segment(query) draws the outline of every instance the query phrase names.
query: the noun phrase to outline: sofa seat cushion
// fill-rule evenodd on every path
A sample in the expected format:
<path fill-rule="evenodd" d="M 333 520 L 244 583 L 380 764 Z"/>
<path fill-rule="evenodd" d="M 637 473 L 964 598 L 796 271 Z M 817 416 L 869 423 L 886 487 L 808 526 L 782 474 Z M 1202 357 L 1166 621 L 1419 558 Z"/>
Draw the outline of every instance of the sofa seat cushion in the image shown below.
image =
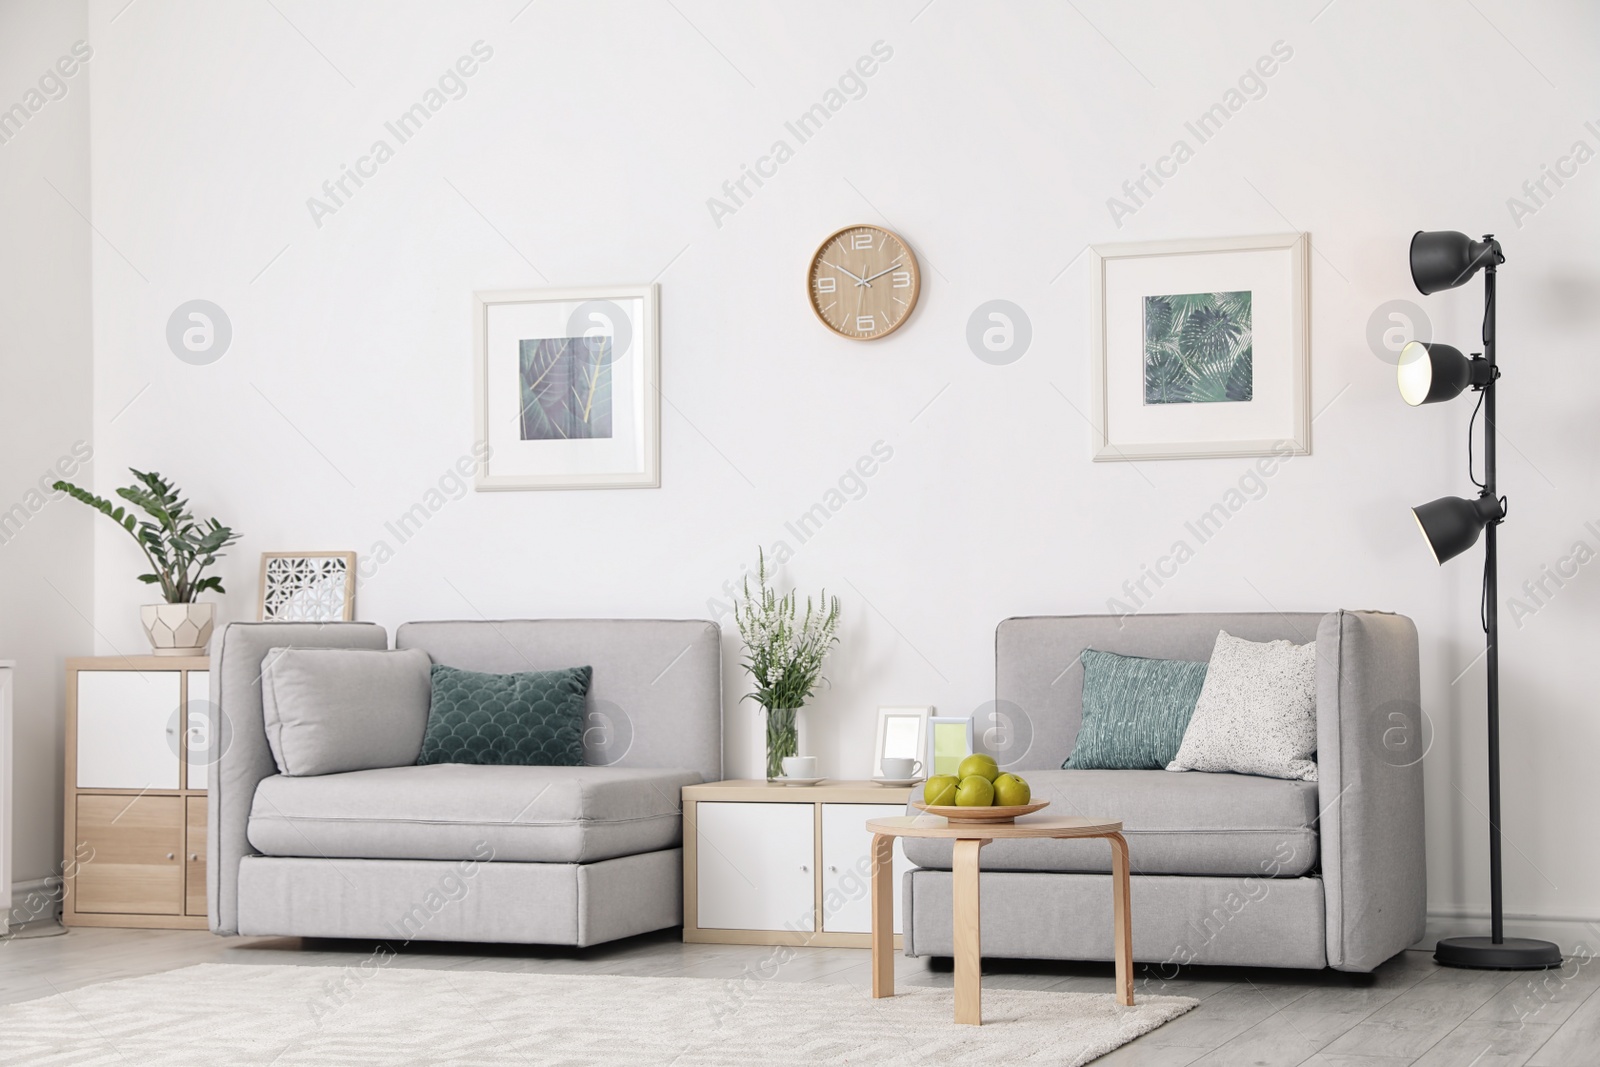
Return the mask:
<path fill-rule="evenodd" d="M 484 860 L 550 863 L 583 863 L 677 847 L 681 840 L 681 787 L 703 780 L 695 771 L 587 767 L 438 765 L 375 769 L 302 778 L 279 775 L 263 779 L 255 791 L 248 827 L 248 840 L 255 849 L 268 856 L 428 860 Z"/>
<path fill-rule="evenodd" d="M 1133 875 L 1164 875 L 1294 877 L 1310 872 L 1317 860 L 1318 789 L 1316 783 L 1221 773 L 1175 773 L 1162 770 L 1032 770 L 1025 773 L 1035 801 L 1050 801 L 1042 815 L 1099 817 L 1122 820 Z M 996 840 L 982 848 L 979 865 L 986 870 L 1098 873 L 1110 871 L 1110 846 L 1102 839 L 1072 840 Z M 952 848 L 949 840 L 905 838 L 906 857 L 922 868 L 950 869 Z"/>

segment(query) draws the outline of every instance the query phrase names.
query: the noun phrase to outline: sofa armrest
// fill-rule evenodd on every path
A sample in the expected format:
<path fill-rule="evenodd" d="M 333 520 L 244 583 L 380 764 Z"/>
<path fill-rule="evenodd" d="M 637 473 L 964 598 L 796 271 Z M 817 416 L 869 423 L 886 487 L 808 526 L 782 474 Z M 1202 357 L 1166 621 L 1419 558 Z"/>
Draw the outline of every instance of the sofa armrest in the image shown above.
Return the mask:
<path fill-rule="evenodd" d="M 247 838 L 248 820 L 256 788 L 261 780 L 278 772 L 265 732 L 261 690 L 261 665 L 268 650 L 275 647 L 387 649 L 387 633 L 382 627 L 368 623 L 234 623 L 226 627 L 218 641 L 212 734 L 219 739 L 220 755 L 210 768 L 208 781 L 207 890 L 210 930 L 220 934 L 237 934 L 238 871 L 241 858 L 255 853 Z"/>
<path fill-rule="evenodd" d="M 1317 692 L 1320 850 L 1326 905 L 1327 961 L 1333 969 L 1367 972 L 1421 939 L 1424 933 L 1426 904 L 1423 768 L 1426 741 L 1422 730 L 1417 629 L 1409 618 L 1387 613 L 1339 611 L 1326 615 L 1319 623 Z"/>

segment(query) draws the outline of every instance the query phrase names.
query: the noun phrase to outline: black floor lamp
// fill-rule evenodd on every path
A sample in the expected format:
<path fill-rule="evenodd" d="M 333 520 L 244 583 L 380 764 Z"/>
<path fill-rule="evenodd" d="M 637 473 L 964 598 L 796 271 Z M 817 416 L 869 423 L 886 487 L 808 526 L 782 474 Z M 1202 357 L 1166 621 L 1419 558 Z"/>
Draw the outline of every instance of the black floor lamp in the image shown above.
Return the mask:
<path fill-rule="evenodd" d="M 1412 406 L 1454 399 L 1469 387 L 1480 394 L 1479 404 L 1484 416 L 1484 478 L 1480 483 L 1472 470 L 1472 431 L 1469 424 L 1468 449 L 1469 475 L 1481 491 L 1475 499 L 1444 497 L 1412 510 L 1437 562 L 1442 563 L 1468 550 L 1484 533 L 1486 546 L 1481 612 L 1486 641 L 1488 752 L 1488 813 L 1490 835 L 1491 936 L 1448 937 L 1437 942 L 1435 961 L 1445 966 L 1492 969 L 1544 969 L 1562 965 L 1559 946 L 1543 940 L 1504 937 L 1503 927 L 1500 808 L 1497 528 L 1506 516 L 1506 501 L 1496 491 L 1495 389 L 1500 374 L 1495 361 L 1496 267 L 1505 261 L 1499 243 L 1489 234 L 1479 242 L 1455 231 L 1418 231 L 1410 244 L 1410 266 L 1414 283 L 1423 295 L 1460 286 L 1482 268 L 1485 280 L 1483 352 L 1469 358 L 1449 345 L 1413 341 L 1404 347 L 1399 360 L 1398 383 L 1403 399 Z"/>

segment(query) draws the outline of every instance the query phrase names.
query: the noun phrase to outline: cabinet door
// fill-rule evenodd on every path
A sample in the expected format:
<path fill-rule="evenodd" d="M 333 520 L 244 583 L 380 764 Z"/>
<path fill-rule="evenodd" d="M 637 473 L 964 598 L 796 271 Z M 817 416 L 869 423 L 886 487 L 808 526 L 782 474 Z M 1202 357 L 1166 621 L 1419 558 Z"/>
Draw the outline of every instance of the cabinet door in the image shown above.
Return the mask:
<path fill-rule="evenodd" d="M 699 928 L 810 931 L 814 930 L 815 874 L 814 805 L 807 803 L 762 803 L 700 802 L 695 805 L 696 824 L 698 924 Z"/>
<path fill-rule="evenodd" d="M 867 820 L 905 815 L 905 805 L 835 804 L 823 804 L 822 827 L 823 880 L 823 929 L 832 932 L 871 932 L 871 833 L 864 828 Z M 911 866 L 904 856 L 901 839 L 894 842 L 894 933 L 902 933 L 902 876 Z"/>
<path fill-rule="evenodd" d="M 208 786 L 209 765 L 214 760 L 220 738 L 213 738 L 212 732 L 216 725 L 213 719 L 210 695 L 210 671 L 189 671 L 187 675 L 187 705 L 184 744 L 187 764 L 186 773 L 186 788 L 190 790 L 206 790 Z"/>
<path fill-rule="evenodd" d="M 183 799 L 186 803 L 186 844 L 184 870 L 184 914 L 191 916 L 207 916 L 206 864 L 207 860 L 207 798 L 202 796 L 190 796 Z"/>
<path fill-rule="evenodd" d="M 184 798 L 174 796 L 80 795 L 77 800 L 77 855 L 81 857 L 74 880 L 75 910 L 86 913 L 181 915 L 184 895 L 184 866 L 180 854 L 184 846 L 185 824 Z"/>
<path fill-rule="evenodd" d="M 180 678 L 179 671 L 111 671 L 89 670 L 77 672 L 77 786 L 92 789 L 178 790 L 181 742 L 179 734 Z"/>

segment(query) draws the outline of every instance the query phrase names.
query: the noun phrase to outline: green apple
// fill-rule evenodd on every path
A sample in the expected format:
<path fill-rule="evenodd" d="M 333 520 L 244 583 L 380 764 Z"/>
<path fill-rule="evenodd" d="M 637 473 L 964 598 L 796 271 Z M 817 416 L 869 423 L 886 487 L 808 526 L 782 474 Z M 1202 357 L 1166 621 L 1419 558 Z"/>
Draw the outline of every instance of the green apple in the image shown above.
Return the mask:
<path fill-rule="evenodd" d="M 948 806 L 956 804 L 956 798 L 959 779 L 952 775 L 935 775 L 926 781 L 924 789 L 924 803 L 931 806 Z"/>
<path fill-rule="evenodd" d="M 995 804 L 1002 806 L 1017 806 L 1029 804 L 1031 798 L 1031 790 L 1029 784 L 1021 778 L 1011 773 L 1002 773 L 994 781 Z"/>
<path fill-rule="evenodd" d="M 992 783 L 1000 774 L 999 768 L 993 757 L 985 754 L 973 754 L 962 760 L 958 768 L 958 776 L 963 780 L 971 776 L 980 776 Z"/>
<path fill-rule="evenodd" d="M 964 807 L 990 807 L 994 801 L 994 788 L 989 779 L 981 774 L 973 774 L 962 777 L 956 791 L 955 798 L 956 805 Z"/>

